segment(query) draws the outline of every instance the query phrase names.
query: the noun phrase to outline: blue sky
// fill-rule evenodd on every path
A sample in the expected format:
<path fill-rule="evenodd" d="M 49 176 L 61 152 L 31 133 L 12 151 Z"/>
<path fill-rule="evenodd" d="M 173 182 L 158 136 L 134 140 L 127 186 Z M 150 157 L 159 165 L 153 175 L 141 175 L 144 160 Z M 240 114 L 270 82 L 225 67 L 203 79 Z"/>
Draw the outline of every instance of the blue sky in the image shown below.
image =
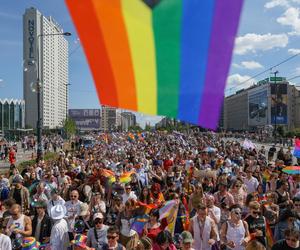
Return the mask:
<path fill-rule="evenodd" d="M 300 0 L 245 0 L 244 8 L 242 15 L 230 72 L 228 77 L 228 81 L 226 94 L 230 94 L 240 88 L 246 87 L 250 85 L 254 82 L 270 76 L 271 72 L 267 72 L 258 78 L 241 85 L 241 82 L 283 60 L 294 54 L 300 52 Z M 53 0 L 49 1 L 43 0 L 36 1 L 30 0 L 20 1 L 22 0 L 0 0 L 0 53 L 1 57 L 0 64 L 0 98 L 23 98 L 23 87 L 22 43 L 23 39 L 22 30 L 22 16 L 26 8 L 33 6 L 37 8 L 46 16 L 53 16 L 56 21 L 62 26 L 64 30 L 74 34 L 68 38 L 70 50 L 69 66 L 70 94 L 70 108 L 98 108 L 99 104 L 88 65 L 79 42 L 77 35 L 63 0 Z M 300 57 L 298 57 L 272 70 L 278 70 L 280 76 L 285 76 L 291 78 L 300 74 Z M 138 118 L 144 123 L 148 121 L 152 123 L 160 119 L 159 118 L 139 115 Z M 300 83 L 300 77 L 293 80 L 294 83 Z"/>

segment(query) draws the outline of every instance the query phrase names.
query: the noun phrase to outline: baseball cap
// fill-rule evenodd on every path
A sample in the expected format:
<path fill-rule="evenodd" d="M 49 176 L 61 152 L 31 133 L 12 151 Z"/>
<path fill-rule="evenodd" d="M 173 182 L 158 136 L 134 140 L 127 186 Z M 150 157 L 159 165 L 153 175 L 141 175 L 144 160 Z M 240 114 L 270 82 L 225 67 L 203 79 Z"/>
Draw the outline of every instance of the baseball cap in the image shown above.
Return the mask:
<path fill-rule="evenodd" d="M 93 217 L 93 220 L 99 219 L 103 219 L 104 217 L 102 213 L 95 213 Z"/>
<path fill-rule="evenodd" d="M 193 242 L 193 238 L 191 233 L 187 231 L 183 231 L 181 235 L 182 239 L 182 242 L 185 243 L 191 243 Z"/>

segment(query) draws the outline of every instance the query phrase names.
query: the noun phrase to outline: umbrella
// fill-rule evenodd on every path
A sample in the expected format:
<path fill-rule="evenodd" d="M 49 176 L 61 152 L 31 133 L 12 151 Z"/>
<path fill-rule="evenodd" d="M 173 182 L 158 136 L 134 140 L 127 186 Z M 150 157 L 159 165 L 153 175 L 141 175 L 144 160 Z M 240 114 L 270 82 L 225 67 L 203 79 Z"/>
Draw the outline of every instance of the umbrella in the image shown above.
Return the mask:
<path fill-rule="evenodd" d="M 300 174 L 300 166 L 290 166 L 283 168 L 282 171 L 288 174 L 294 175 L 299 174 Z"/>
<path fill-rule="evenodd" d="M 215 152 L 218 150 L 216 148 L 210 147 L 206 147 L 204 150 L 204 151 L 210 153 Z"/>

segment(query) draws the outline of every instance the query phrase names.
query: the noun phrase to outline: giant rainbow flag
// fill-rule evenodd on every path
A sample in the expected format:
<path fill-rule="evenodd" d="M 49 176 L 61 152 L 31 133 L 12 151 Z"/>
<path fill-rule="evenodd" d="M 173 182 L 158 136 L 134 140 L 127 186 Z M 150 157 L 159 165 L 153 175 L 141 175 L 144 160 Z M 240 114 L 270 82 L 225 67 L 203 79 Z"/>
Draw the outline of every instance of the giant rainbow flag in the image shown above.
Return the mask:
<path fill-rule="evenodd" d="M 300 158 L 300 139 L 295 139 L 295 145 L 293 154 L 296 158 Z"/>
<path fill-rule="evenodd" d="M 102 104 L 140 112 L 152 115 L 160 115 L 175 118 L 205 127 L 214 129 L 217 125 L 221 106 L 223 101 L 225 85 L 229 69 L 235 37 L 238 27 L 243 0 L 65 0 L 76 27 L 91 69 L 99 98 Z"/>

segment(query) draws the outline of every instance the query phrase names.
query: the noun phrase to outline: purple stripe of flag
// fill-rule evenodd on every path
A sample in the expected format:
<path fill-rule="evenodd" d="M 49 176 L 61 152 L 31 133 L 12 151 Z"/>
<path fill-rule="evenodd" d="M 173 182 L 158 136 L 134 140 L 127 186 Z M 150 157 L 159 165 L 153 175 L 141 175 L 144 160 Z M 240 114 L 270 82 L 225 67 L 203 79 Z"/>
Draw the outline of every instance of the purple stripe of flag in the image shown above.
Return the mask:
<path fill-rule="evenodd" d="M 209 54 L 203 96 L 201 102 L 199 120 L 199 124 L 204 127 L 212 129 L 216 129 L 224 96 L 224 90 L 231 61 L 233 47 L 238 27 L 240 15 L 243 3 L 243 0 L 217 0 L 215 4 L 215 9 L 213 21 L 211 38 L 209 50 Z"/>

